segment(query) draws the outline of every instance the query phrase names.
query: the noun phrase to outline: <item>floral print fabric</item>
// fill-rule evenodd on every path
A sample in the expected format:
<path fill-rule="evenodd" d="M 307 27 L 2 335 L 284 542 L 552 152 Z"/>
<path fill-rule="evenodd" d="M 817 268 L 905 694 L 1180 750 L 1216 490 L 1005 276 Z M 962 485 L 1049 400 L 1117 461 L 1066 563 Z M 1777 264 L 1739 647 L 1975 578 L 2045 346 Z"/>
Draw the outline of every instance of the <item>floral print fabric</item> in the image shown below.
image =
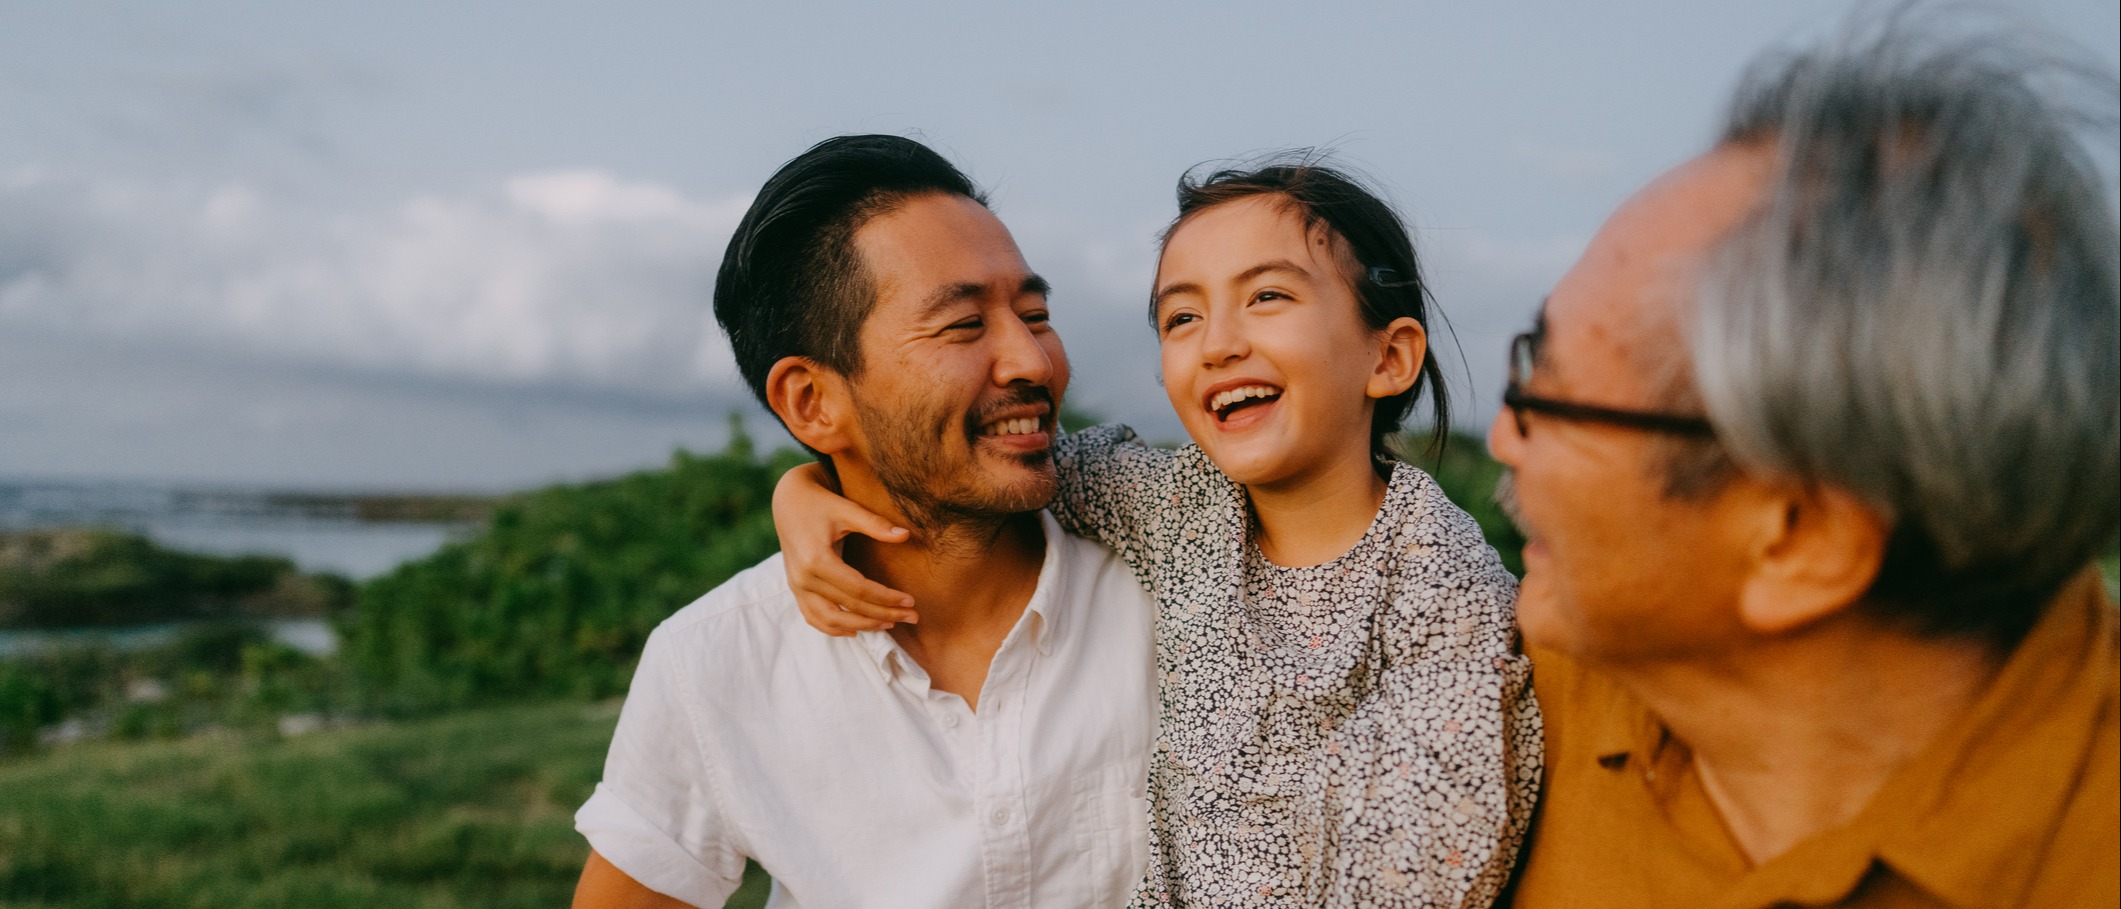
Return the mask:
<path fill-rule="evenodd" d="M 1253 545 L 1245 495 L 1194 446 L 1172 452 L 1142 445 L 1126 427 L 1097 427 L 1059 440 L 1060 491 L 1052 510 L 1064 527 L 1112 546 L 1155 598 L 1159 717 L 1149 776 L 1151 856 L 1135 907 L 1438 907 L 1487 906 L 1507 878 L 1536 796 L 1541 760 L 1540 718 L 1514 632 L 1515 583 L 1471 519 L 1419 468 L 1394 463 L 1384 504 L 1366 535 L 1338 560 L 1299 569 L 1273 565 Z"/>

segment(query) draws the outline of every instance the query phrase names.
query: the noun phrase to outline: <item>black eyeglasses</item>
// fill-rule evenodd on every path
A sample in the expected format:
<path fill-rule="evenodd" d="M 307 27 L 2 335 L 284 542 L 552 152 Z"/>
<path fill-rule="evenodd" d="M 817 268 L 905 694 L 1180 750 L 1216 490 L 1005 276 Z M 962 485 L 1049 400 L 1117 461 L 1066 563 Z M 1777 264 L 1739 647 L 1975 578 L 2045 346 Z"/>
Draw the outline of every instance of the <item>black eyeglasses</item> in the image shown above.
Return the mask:
<path fill-rule="evenodd" d="M 1535 332 L 1516 335 L 1511 342 L 1508 383 L 1502 400 L 1510 410 L 1520 437 L 1528 437 L 1529 432 L 1524 413 L 1534 412 L 1564 420 L 1599 423 L 1639 430 L 1693 437 L 1714 437 L 1714 429 L 1706 419 L 1696 416 L 1612 408 L 1535 396 L 1521 390 L 1532 375 L 1536 359 L 1538 337 Z"/>

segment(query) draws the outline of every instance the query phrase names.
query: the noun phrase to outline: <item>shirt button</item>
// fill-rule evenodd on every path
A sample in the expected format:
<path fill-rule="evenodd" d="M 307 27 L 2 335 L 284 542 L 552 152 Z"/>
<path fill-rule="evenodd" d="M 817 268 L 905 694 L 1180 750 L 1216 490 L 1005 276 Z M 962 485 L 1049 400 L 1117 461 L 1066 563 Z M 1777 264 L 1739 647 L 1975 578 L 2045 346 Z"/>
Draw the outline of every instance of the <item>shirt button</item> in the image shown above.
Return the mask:
<path fill-rule="evenodd" d="M 945 713 L 941 719 L 941 724 L 947 728 L 954 728 L 958 723 L 958 717 L 953 713 Z"/>
<path fill-rule="evenodd" d="M 992 821 L 996 826 L 1004 825 L 1008 822 L 1009 816 L 1009 812 L 1004 808 L 997 808 L 992 815 Z"/>

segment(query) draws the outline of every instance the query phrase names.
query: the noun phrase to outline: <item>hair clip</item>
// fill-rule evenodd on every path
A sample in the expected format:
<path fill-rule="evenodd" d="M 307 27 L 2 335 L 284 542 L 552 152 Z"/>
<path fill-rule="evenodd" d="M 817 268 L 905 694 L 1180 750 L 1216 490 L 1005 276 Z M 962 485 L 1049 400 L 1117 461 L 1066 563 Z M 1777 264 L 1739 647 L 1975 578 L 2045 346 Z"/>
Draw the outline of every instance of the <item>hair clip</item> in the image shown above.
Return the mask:
<path fill-rule="evenodd" d="M 1373 266 L 1368 269 L 1368 280 L 1375 286 L 1382 288 L 1391 288 L 1411 286 L 1416 282 L 1408 281 L 1404 282 L 1395 280 L 1397 275 L 1396 269 L 1384 266 Z"/>

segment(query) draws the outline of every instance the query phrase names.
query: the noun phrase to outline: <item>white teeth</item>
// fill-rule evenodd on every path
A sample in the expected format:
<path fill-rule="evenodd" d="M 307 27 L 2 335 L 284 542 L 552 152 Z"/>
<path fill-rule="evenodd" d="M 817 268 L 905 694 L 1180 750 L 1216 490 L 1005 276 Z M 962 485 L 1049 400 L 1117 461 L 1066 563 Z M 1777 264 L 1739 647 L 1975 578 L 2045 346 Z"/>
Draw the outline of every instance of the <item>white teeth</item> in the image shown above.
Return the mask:
<path fill-rule="evenodd" d="M 1039 431 L 1041 421 L 1037 418 L 1019 418 L 1015 419 L 1004 420 L 989 424 L 982 428 L 982 435 L 1006 435 L 1027 434 Z"/>
<path fill-rule="evenodd" d="M 1214 395 L 1210 402 L 1210 410 L 1218 412 L 1232 404 L 1254 398 L 1268 397 L 1280 394 L 1279 389 L 1262 385 L 1250 385 L 1225 390 Z"/>

